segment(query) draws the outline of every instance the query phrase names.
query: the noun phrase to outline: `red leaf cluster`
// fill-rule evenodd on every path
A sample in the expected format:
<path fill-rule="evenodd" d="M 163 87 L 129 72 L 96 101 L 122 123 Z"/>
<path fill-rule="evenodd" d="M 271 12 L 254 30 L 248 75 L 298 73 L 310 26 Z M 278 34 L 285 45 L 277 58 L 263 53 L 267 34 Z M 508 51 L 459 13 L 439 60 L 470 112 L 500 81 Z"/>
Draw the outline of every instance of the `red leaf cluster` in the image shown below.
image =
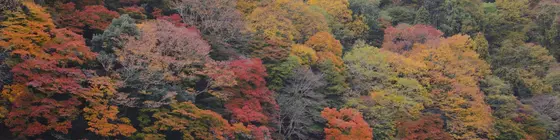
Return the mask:
<path fill-rule="evenodd" d="M 69 128 L 71 128 L 71 122 L 78 113 L 78 109 L 75 107 L 81 104 L 77 98 L 72 98 L 63 101 L 59 101 L 48 98 L 39 98 L 29 93 L 25 93 L 24 95 L 20 95 L 14 102 L 11 110 L 4 121 L 6 125 L 11 128 L 10 130 L 18 134 L 18 135 L 33 136 L 43 133 L 49 130 L 53 130 L 58 132 L 67 133 Z"/>
<path fill-rule="evenodd" d="M 109 10 L 101 5 L 93 5 L 85 6 L 83 10 L 77 10 L 74 3 L 70 2 L 71 3 L 61 4 L 55 8 L 59 16 L 55 19 L 55 23 L 60 27 L 66 27 L 73 31 L 77 33 L 82 33 L 86 26 L 91 29 L 100 30 L 104 30 L 111 22 L 115 18 L 119 16 L 117 12 Z"/>
<path fill-rule="evenodd" d="M 174 24 L 175 26 L 180 27 L 186 27 L 189 25 L 182 21 L 182 19 L 180 15 L 175 13 L 168 16 L 167 15 L 163 15 L 162 10 L 156 7 L 152 13 L 152 14 L 156 19 L 161 20 L 165 20 L 170 22 Z"/>
<path fill-rule="evenodd" d="M 76 63 L 81 64 L 88 60 L 94 59 L 95 53 L 91 52 L 88 47 L 85 46 L 84 39 L 80 36 L 71 32 L 71 31 L 64 29 L 57 29 L 52 31 L 55 37 L 42 48 L 44 52 L 51 55 L 43 60 L 38 58 L 25 60 L 24 62 L 18 64 L 11 69 L 14 74 L 14 78 L 16 82 L 23 83 L 35 88 L 40 91 L 48 94 L 57 93 L 61 94 L 68 93 L 72 93 L 76 94 L 81 93 L 85 90 L 80 84 L 81 81 L 86 78 L 81 69 L 79 69 L 70 67 Z"/>
<path fill-rule="evenodd" d="M 262 61 L 259 59 L 247 59 L 243 60 L 237 60 L 230 63 L 230 68 L 235 74 L 238 85 L 235 89 L 231 89 L 234 97 L 226 104 L 226 108 L 232 111 L 234 118 L 242 122 L 248 123 L 253 122 L 266 123 L 270 120 L 269 116 L 278 109 L 278 107 L 273 97 L 272 91 L 269 90 L 266 86 L 265 76 L 267 76 L 265 67 L 262 65 Z"/>

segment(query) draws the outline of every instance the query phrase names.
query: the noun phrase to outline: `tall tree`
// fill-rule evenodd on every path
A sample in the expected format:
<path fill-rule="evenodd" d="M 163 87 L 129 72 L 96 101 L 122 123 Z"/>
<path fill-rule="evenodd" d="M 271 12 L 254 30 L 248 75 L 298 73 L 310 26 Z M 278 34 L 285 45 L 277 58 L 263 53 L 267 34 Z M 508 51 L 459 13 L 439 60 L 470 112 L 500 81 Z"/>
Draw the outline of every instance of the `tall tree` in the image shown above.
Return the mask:
<path fill-rule="evenodd" d="M 329 61 L 333 63 L 336 67 L 335 69 L 338 71 L 342 71 L 344 67 L 344 65 L 341 58 L 342 56 L 342 51 L 343 47 L 339 40 L 336 40 L 334 36 L 327 32 L 319 32 L 309 38 L 305 43 L 306 46 L 308 46 L 317 52 L 318 61 L 320 62 L 325 61 Z"/>
<path fill-rule="evenodd" d="M 260 59 L 247 59 L 243 60 L 236 60 L 229 63 L 229 69 L 234 72 L 237 81 L 237 85 L 233 87 L 224 89 L 231 94 L 231 98 L 226 102 L 225 106 L 232 115 L 232 121 L 254 125 L 255 130 L 252 135 L 260 135 L 264 131 L 268 131 L 273 122 L 277 116 L 278 106 L 273 96 L 273 92 L 268 89 L 264 77 L 267 76 L 266 71 Z M 270 138 L 270 133 L 266 133 L 263 137 L 267 137 Z"/>
<path fill-rule="evenodd" d="M 300 67 L 293 70 L 293 74 L 288 78 L 286 80 L 286 85 L 278 92 L 278 96 L 276 99 L 280 107 L 279 132 L 287 139 L 310 139 L 314 138 L 313 136 L 319 135 L 322 133 L 322 129 L 317 129 L 324 120 L 320 117 L 320 110 L 325 107 L 324 94 L 318 93 L 319 89 L 324 87 L 324 80 L 322 79 L 322 75 L 315 74 L 309 69 L 305 67 Z"/>
<path fill-rule="evenodd" d="M 345 64 L 347 65 L 347 70 L 350 76 L 348 81 L 351 86 L 350 94 L 352 98 L 348 99 L 345 106 L 355 108 L 364 114 L 364 119 L 375 129 L 374 136 L 377 139 L 390 139 L 395 138 L 397 132 L 396 128 L 399 120 L 405 120 L 417 118 L 425 107 L 430 104 L 428 90 L 423 87 L 420 82 L 415 79 L 415 75 L 422 75 L 426 69 L 426 65 L 391 52 L 379 49 L 362 43 L 357 43 L 352 51 L 348 52 L 344 57 Z"/>
<path fill-rule="evenodd" d="M 379 0 L 349 0 L 349 9 L 351 9 L 354 16 L 359 16 L 359 15 L 363 16 L 363 19 L 362 19 L 369 29 L 364 35 L 364 40 L 376 46 L 381 46 L 381 42 L 383 41 L 383 37 L 382 33 L 383 31 L 382 26 L 379 21 L 380 13 L 381 10 L 380 5 L 381 1 Z"/>
<path fill-rule="evenodd" d="M 430 22 L 429 15 L 430 17 L 429 13 L 430 14 L 427 9 L 423 6 L 419 8 L 416 12 L 415 18 L 414 20 L 414 24 L 420 24 L 429 25 L 431 21 Z"/>
<path fill-rule="evenodd" d="M 410 58 L 423 62 L 428 66 L 429 81 L 423 81 L 428 83 L 431 88 L 432 98 L 435 107 L 440 109 L 448 119 L 446 127 L 455 139 L 483 138 L 487 138 L 491 136 L 492 131 L 490 108 L 484 101 L 484 95 L 480 90 L 477 82 L 490 72 L 489 65 L 479 58 L 478 54 L 472 49 L 469 36 L 456 35 L 440 41 L 439 45 L 429 45 L 425 46 L 421 45 L 415 48 L 411 51 Z M 477 131 L 470 131 L 472 129 Z"/>
<path fill-rule="evenodd" d="M 249 36 L 248 37 L 246 26 L 241 12 L 236 9 L 236 2 L 228 0 L 179 0 L 172 3 L 182 18 L 184 23 L 199 29 L 204 38 L 209 41 L 212 46 L 220 48 L 235 47 L 233 48 L 246 47 Z"/>
<path fill-rule="evenodd" d="M 472 42 L 473 44 L 473 48 L 479 55 L 480 59 L 484 60 L 489 61 L 490 57 L 489 50 L 489 44 L 484 35 L 485 34 L 479 33 L 474 37 L 474 38 Z"/>
<path fill-rule="evenodd" d="M 197 30 L 190 29 L 183 27 L 178 27 L 167 21 L 159 20 L 144 23 L 140 29 L 143 33 L 137 37 L 126 37 L 124 42 L 122 48 L 113 47 L 115 60 L 109 60 L 120 66 L 113 71 L 114 77 L 124 82 L 124 88 L 131 88 L 128 90 L 133 92 L 133 96 L 140 97 L 144 107 L 152 108 L 161 106 L 169 103 L 169 96 L 176 95 L 182 100 L 192 100 L 199 92 L 193 89 L 197 82 L 205 80 L 198 75 L 203 71 L 204 65 L 209 59 L 210 46 L 202 38 Z"/>
<path fill-rule="evenodd" d="M 83 109 L 85 121 L 87 119 L 89 128 L 87 130 L 91 131 L 101 136 L 108 137 L 112 137 L 121 135 L 124 136 L 130 136 L 137 131 L 130 123 L 131 123 L 130 119 L 123 117 L 118 117 L 119 109 L 117 106 L 110 104 L 110 99 L 114 98 L 118 94 L 117 89 L 120 83 L 108 77 L 94 77 L 89 79 L 90 89 L 79 96 L 86 100 L 87 106 Z"/>

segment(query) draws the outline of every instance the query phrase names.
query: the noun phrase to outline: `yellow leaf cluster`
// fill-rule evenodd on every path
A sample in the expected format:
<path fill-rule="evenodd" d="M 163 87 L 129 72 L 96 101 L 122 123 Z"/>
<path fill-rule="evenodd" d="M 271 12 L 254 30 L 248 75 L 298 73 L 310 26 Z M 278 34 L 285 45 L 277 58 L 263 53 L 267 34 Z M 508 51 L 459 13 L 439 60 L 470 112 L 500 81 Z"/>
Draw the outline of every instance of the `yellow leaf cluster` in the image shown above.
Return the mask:
<path fill-rule="evenodd" d="M 342 44 L 337 40 L 331 34 L 327 32 L 320 32 L 314 35 L 305 42 L 305 45 L 310 47 L 314 49 L 317 53 L 317 58 L 318 56 L 319 61 L 323 61 L 328 60 L 330 61 L 337 67 L 338 71 L 342 71 L 344 66 L 344 64 L 342 58 Z"/>
<path fill-rule="evenodd" d="M 295 42 L 301 42 L 318 32 L 329 30 L 325 17 L 319 13 L 312 10 L 309 5 L 306 4 L 301 1 L 285 0 L 277 0 L 268 4 L 264 7 L 258 7 L 247 16 L 248 29 L 257 35 L 265 39 L 271 44 L 279 46 L 290 46 Z"/>
<path fill-rule="evenodd" d="M 323 9 L 330 15 L 334 16 L 339 22 L 347 22 L 352 20 L 352 12 L 348 7 L 349 3 L 348 0 L 310 0 L 307 2 L 309 5 L 321 7 Z"/>
<path fill-rule="evenodd" d="M 187 139 L 192 140 L 196 139 L 207 140 L 224 140 L 234 136 L 232 135 L 242 133 L 246 134 L 251 131 L 240 123 L 231 125 L 217 113 L 207 110 L 200 109 L 190 102 L 171 103 L 171 110 L 165 109 L 155 112 L 153 116 L 156 120 L 152 126 L 143 128 L 143 131 L 146 132 L 148 137 L 164 139 L 165 135 L 159 135 L 157 131 L 177 131 L 183 133 L 183 139 Z"/>
<path fill-rule="evenodd" d="M 88 122 L 88 130 L 102 136 L 116 136 L 120 135 L 125 136 L 131 136 L 137 130 L 130 124 L 130 120 L 127 118 L 118 118 L 117 115 L 119 111 L 117 106 L 109 105 L 109 101 L 117 92 L 118 83 L 110 78 L 108 77 L 94 77 L 89 79 L 90 87 L 88 92 L 84 92 L 81 97 L 85 98 L 89 105 L 83 109 L 85 118 Z"/>
<path fill-rule="evenodd" d="M 297 56 L 298 60 L 301 63 L 299 64 L 308 65 L 314 64 L 316 63 L 318 59 L 317 54 L 313 49 L 304 45 L 303 45 L 295 44 L 297 45 L 292 45 L 291 52 L 292 55 Z"/>
<path fill-rule="evenodd" d="M 342 44 L 337 40 L 331 34 L 327 32 L 320 32 L 314 35 L 305 42 L 305 46 L 306 45 L 312 48 L 318 52 L 328 52 L 332 53 L 337 56 L 342 56 Z"/>
<path fill-rule="evenodd" d="M 478 87 L 478 81 L 489 74 L 490 70 L 489 66 L 485 61 L 480 59 L 477 53 L 472 48 L 469 36 L 463 35 L 456 35 L 451 37 L 442 39 L 438 44 L 422 44 L 414 48 L 409 54 L 409 58 L 425 64 L 428 72 L 429 85 L 431 86 L 433 94 L 434 105 L 440 108 L 444 111 L 445 115 L 450 117 L 449 128 L 449 132 L 457 139 L 476 139 L 478 134 L 483 133 L 491 133 L 492 130 L 490 125 L 492 121 L 491 110 L 484 100 L 484 95 Z"/>
<path fill-rule="evenodd" d="M 312 6 L 316 6 L 326 11 L 330 16 L 334 17 L 334 19 L 332 19 L 331 23 L 332 25 L 332 22 L 338 23 L 342 25 L 344 29 L 349 29 L 349 34 L 344 35 L 346 36 L 357 36 L 362 33 L 363 33 L 368 30 L 369 27 L 363 22 L 363 17 L 359 16 L 355 18 L 353 17 L 352 10 L 349 9 L 349 4 L 350 4 L 348 0 L 309 0 L 307 3 Z M 331 28 L 333 28 L 333 30 L 337 30 L 338 27 L 331 25 Z"/>
<path fill-rule="evenodd" d="M 11 85 L 5 86 L 2 92 L 2 97 L 3 99 L 7 99 L 10 102 L 12 102 L 21 95 L 29 93 L 28 89 L 26 88 L 28 87 L 23 84 L 13 84 L 15 85 Z"/>
<path fill-rule="evenodd" d="M 126 119 L 122 119 L 117 118 L 118 111 L 118 107 L 114 106 L 98 105 L 94 105 L 96 106 L 92 106 L 84 108 L 84 116 L 87 121 L 88 119 L 88 125 L 90 126 L 87 130 L 91 131 L 99 135 L 107 137 L 108 136 L 115 136 L 119 135 L 126 136 L 131 136 L 137 130 L 129 124 L 126 124 L 131 122 Z M 117 121 L 123 122 L 121 123 L 111 123 Z"/>
<path fill-rule="evenodd" d="M 47 32 L 51 30 L 55 27 L 50 16 L 44 8 L 31 2 L 22 2 L 29 10 L 28 15 L 22 12 L 8 12 L 7 19 L 0 23 L 0 25 L 6 27 L 1 29 L 0 31 L 3 36 L 0 37 L 0 46 L 4 47 L 4 49 L 11 50 L 13 55 L 18 55 L 21 57 L 29 57 L 27 56 L 42 58 L 47 58 L 48 54 L 45 53 L 41 48 L 42 45 L 51 39 L 50 34 Z"/>

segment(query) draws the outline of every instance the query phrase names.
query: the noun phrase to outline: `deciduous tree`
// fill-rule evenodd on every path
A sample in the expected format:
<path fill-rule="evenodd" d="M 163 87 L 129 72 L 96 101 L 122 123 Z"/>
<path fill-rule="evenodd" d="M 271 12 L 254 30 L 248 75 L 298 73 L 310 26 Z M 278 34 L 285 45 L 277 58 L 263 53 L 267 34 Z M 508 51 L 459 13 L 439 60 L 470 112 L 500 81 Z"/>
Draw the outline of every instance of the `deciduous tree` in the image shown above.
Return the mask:
<path fill-rule="evenodd" d="M 456 35 L 451 37 L 443 39 L 436 45 L 429 45 L 425 46 L 421 45 L 414 47 L 409 57 L 418 61 L 423 61 L 428 67 L 429 84 L 431 88 L 433 102 L 435 106 L 443 111 L 445 116 L 449 118 L 446 128 L 453 137 L 458 139 L 469 138 L 478 138 L 491 137 L 492 130 L 490 109 L 484 101 L 484 95 L 478 87 L 478 81 L 490 73 L 489 65 L 479 58 L 478 54 L 472 49 L 468 36 L 460 35 Z M 475 129 L 478 131 L 469 131 L 469 129 Z"/>
<path fill-rule="evenodd" d="M 230 68 L 235 74 L 238 85 L 233 88 L 228 89 L 234 96 L 227 102 L 225 106 L 232 114 L 233 120 L 245 123 L 257 123 L 266 124 L 272 121 L 276 111 L 278 110 L 278 106 L 273 97 L 273 92 L 266 87 L 266 82 L 264 78 L 267 75 L 266 70 L 259 59 L 248 59 L 244 60 L 238 60 L 230 62 Z"/>
<path fill-rule="evenodd" d="M 301 1 L 279 0 L 270 3 L 264 7 L 257 7 L 252 13 L 247 16 L 247 21 L 249 29 L 259 37 L 263 38 L 273 45 L 282 46 L 290 46 L 295 43 L 301 43 L 311 36 L 319 32 L 329 30 L 326 20 L 321 14 L 312 10 L 311 7 Z"/>
<path fill-rule="evenodd" d="M 326 108 L 321 112 L 321 116 L 327 120 L 327 128 L 324 129 L 326 135 L 324 139 L 333 140 L 351 139 L 358 140 L 369 140 L 373 139 L 372 130 L 362 117 L 361 113 L 353 109 L 341 109 L 338 112 L 337 109 Z"/>
<path fill-rule="evenodd" d="M 436 140 L 444 140 L 453 139 L 449 133 L 445 132 L 444 127 L 444 122 L 440 117 L 442 116 L 434 114 L 432 115 L 426 115 L 419 119 L 420 120 L 404 122 L 402 126 L 404 130 L 404 135 L 403 139 L 408 140 L 423 140 L 427 139 Z"/>
<path fill-rule="evenodd" d="M 323 131 L 320 129 L 315 129 L 317 125 L 324 121 L 320 116 L 321 109 L 325 107 L 324 95 L 318 92 L 324 85 L 324 80 L 322 79 L 322 75 L 314 74 L 311 70 L 304 66 L 303 67 L 294 68 L 292 75 L 286 79 L 286 85 L 278 92 L 278 96 L 276 99 L 279 105 L 280 109 L 279 127 L 278 130 L 285 138 L 302 139 L 311 139 L 314 135 L 318 135 Z"/>
<path fill-rule="evenodd" d="M 71 3 L 61 4 L 59 3 L 55 11 L 57 13 L 57 17 L 55 18 L 55 22 L 58 27 L 64 27 L 68 28 L 77 33 L 81 33 L 87 28 L 99 31 L 103 31 L 110 24 L 112 19 L 118 17 L 119 15 L 117 12 L 108 10 L 108 9 L 101 5 L 89 5 L 84 7 L 83 10 L 77 10 L 74 3 L 70 2 Z"/>
<path fill-rule="evenodd" d="M 182 133 L 182 139 L 199 139 L 208 140 L 217 139 L 221 140 L 230 139 L 235 139 L 236 134 L 248 133 L 250 130 L 242 126 L 242 124 L 237 124 L 231 125 L 217 113 L 207 110 L 200 109 L 190 102 L 171 103 L 171 109 L 166 109 L 156 110 L 152 116 L 156 119 L 153 125 L 143 128 L 143 137 L 147 139 L 152 139 L 157 138 L 161 139 L 167 137 L 160 132 L 169 132 L 173 131 Z"/>
<path fill-rule="evenodd" d="M 361 16 L 362 15 L 355 15 L 349 8 L 350 4 L 348 0 L 309 0 L 307 3 L 311 6 L 316 6 L 320 8 L 326 12 L 326 16 L 329 22 L 329 26 L 332 31 L 334 36 L 344 44 L 349 45 L 358 38 L 362 37 L 364 33 L 368 30 L 368 27 Z"/>
<path fill-rule="evenodd" d="M 385 31 L 385 35 L 382 47 L 384 49 L 399 53 L 403 53 L 412 49 L 415 43 L 420 43 L 418 44 L 427 43 L 432 43 L 437 41 L 443 34 L 442 32 L 430 26 L 424 25 L 413 25 L 413 26 L 405 24 L 400 24 L 395 27 L 388 27 Z"/>
<path fill-rule="evenodd" d="M 344 67 L 344 65 L 342 59 L 341 60 L 342 54 L 342 44 L 337 40 L 331 34 L 327 32 L 318 32 L 318 33 L 310 37 L 305 43 L 306 46 L 308 46 L 317 52 L 318 61 L 322 62 L 323 61 L 329 61 L 333 63 L 336 67 L 335 69 L 338 71 L 342 71 Z"/>
<path fill-rule="evenodd" d="M 87 101 L 87 106 L 83 109 L 85 120 L 87 120 L 89 128 L 87 130 L 91 131 L 101 136 L 107 137 L 110 136 L 116 136 L 120 135 L 125 136 L 131 136 L 136 130 L 130 123 L 130 119 L 123 117 L 119 118 L 118 115 L 119 111 L 118 107 L 110 104 L 110 100 L 117 94 L 118 82 L 107 77 L 94 77 L 89 79 L 90 89 L 86 92 L 80 96 Z"/>
<path fill-rule="evenodd" d="M 139 92 L 142 97 L 142 101 L 147 101 L 155 107 L 159 107 L 158 100 L 162 100 L 169 95 L 174 94 L 187 98 L 191 98 L 197 95 L 197 91 L 193 91 L 192 87 L 200 80 L 204 80 L 199 75 L 203 70 L 204 65 L 209 59 L 210 46 L 202 38 L 197 30 L 182 27 L 178 27 L 167 21 L 160 20 L 144 23 L 141 28 L 142 34 L 138 37 L 129 37 L 121 49 L 114 49 L 115 53 L 117 57 L 116 62 L 123 67 L 116 70 L 118 74 L 119 79 L 122 79 L 126 87 L 132 88 Z M 190 87 L 189 94 L 185 93 Z M 157 102 L 154 105 L 152 101 Z"/>
<path fill-rule="evenodd" d="M 11 51 L 12 56 L 23 58 L 36 57 L 40 58 L 44 58 L 47 56 L 41 48 L 42 45 L 47 42 L 51 39 L 49 32 L 55 28 L 50 16 L 44 8 L 31 2 L 25 2 L 23 3 L 29 10 L 28 14 L 21 11 L 9 12 L 7 14 L 7 19 L 1 22 L 0 24 L 6 28 L 0 29 L 2 36 L 0 41 L 0 45 L 6 50 Z"/>
<path fill-rule="evenodd" d="M 177 0 L 173 4 L 185 23 L 199 29 L 204 38 L 210 42 L 210 44 L 216 47 L 245 47 L 248 38 L 246 26 L 243 20 L 242 13 L 237 10 L 235 1 L 225 0 Z"/>
<path fill-rule="evenodd" d="M 548 54 L 548 50 L 540 46 L 532 44 L 521 44 L 523 45 L 507 46 L 502 46 L 492 58 L 492 65 L 495 74 L 512 84 L 516 96 L 527 97 L 551 92 L 551 86 L 543 81 L 543 79 L 547 74 L 550 67 L 554 62 L 554 58 Z"/>

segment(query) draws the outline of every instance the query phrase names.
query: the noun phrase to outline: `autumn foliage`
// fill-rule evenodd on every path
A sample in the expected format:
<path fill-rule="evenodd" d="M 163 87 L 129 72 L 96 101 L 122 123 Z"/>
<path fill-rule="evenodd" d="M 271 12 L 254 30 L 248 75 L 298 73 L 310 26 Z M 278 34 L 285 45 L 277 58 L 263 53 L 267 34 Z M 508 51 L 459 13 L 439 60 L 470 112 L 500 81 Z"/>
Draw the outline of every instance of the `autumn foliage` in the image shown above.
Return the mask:
<path fill-rule="evenodd" d="M 278 109 L 276 102 L 273 97 L 273 92 L 266 87 L 266 82 L 264 78 L 267 75 L 266 70 L 262 65 L 261 59 L 248 59 L 246 60 L 238 60 L 230 62 L 229 67 L 235 74 L 237 82 L 237 89 L 230 89 L 233 97 L 225 104 L 226 108 L 232 111 L 233 118 L 238 121 L 246 123 L 256 122 L 257 123 L 270 123 L 274 116 L 274 111 Z"/>
<path fill-rule="evenodd" d="M 45 9 L 33 3 L 26 2 L 24 3 L 29 9 L 29 16 L 22 12 L 16 12 L 8 13 L 7 19 L 1 22 L 0 24 L 6 28 L 0 29 L 2 33 L 2 40 L 0 40 L 0 45 L 3 49 L 12 51 L 11 54 L 24 58 L 30 57 L 34 57 L 45 58 L 46 54 L 42 51 L 41 46 L 52 38 L 50 38 L 49 30 L 54 29 L 54 25 L 52 21 L 51 16 L 47 14 Z"/>
<path fill-rule="evenodd" d="M 429 115 L 423 117 L 418 120 L 414 121 L 410 121 L 402 123 L 405 137 L 403 139 L 409 140 L 430 139 L 439 140 L 443 140 L 452 139 L 451 135 L 444 131 L 444 123 L 440 116 L 436 115 Z"/>
<path fill-rule="evenodd" d="M 235 137 L 236 134 L 248 133 L 249 129 L 239 124 L 231 125 L 217 113 L 207 110 L 203 110 L 198 108 L 193 104 L 189 102 L 184 102 L 182 103 L 177 103 L 171 104 L 171 110 L 166 109 L 154 113 L 153 116 L 156 120 L 153 126 L 151 126 L 144 128 L 145 135 L 147 139 L 151 139 L 158 138 L 158 139 L 165 138 L 166 135 L 158 134 L 158 131 L 177 131 L 182 133 L 182 139 L 198 139 L 209 140 L 216 139 L 223 140 Z"/>
<path fill-rule="evenodd" d="M 131 136 L 137 130 L 130 124 L 130 120 L 127 118 L 118 118 L 119 111 L 118 106 L 111 105 L 109 100 L 118 94 L 116 90 L 120 84 L 113 80 L 108 77 L 95 77 L 90 79 L 90 90 L 81 95 L 88 103 L 88 106 L 83 109 L 85 119 L 88 121 L 88 126 L 90 126 L 87 130 L 91 131 L 102 136 L 115 136 L 120 135 L 127 136 Z"/>
<path fill-rule="evenodd" d="M 327 126 L 324 131 L 326 135 L 324 139 L 333 140 L 343 140 L 347 139 L 362 140 L 368 140 L 373 139 L 372 130 L 369 126 L 364 120 L 361 114 L 357 111 L 353 109 L 340 109 L 338 112 L 336 109 L 326 108 L 321 112 L 321 116 L 327 120 Z"/>
<path fill-rule="evenodd" d="M 44 35 L 35 33 L 19 34 L 30 38 L 27 40 L 17 36 L 9 37 L 15 41 L 10 41 L 13 51 L 22 58 L 22 62 L 13 66 L 12 71 L 14 74 L 14 83 L 3 91 L 3 97 L 7 97 L 13 105 L 5 121 L 11 131 L 21 136 L 32 136 L 37 135 L 49 130 L 53 130 L 64 133 L 68 133 L 68 130 L 71 126 L 71 122 L 79 112 L 77 106 L 83 104 L 78 100 L 78 96 L 87 90 L 80 84 L 86 77 L 83 71 L 75 67 L 75 65 L 80 65 L 87 61 L 91 60 L 96 56 L 85 45 L 84 39 L 80 36 L 66 29 L 51 29 L 53 26 L 52 21 L 41 7 L 30 3 L 23 3 L 31 9 L 30 18 L 18 19 L 24 22 L 38 22 L 37 31 L 43 31 Z M 53 98 L 57 96 L 66 96 L 69 98 L 62 100 Z M 16 31 L 16 28 L 4 30 L 4 32 Z M 25 16 L 17 13 L 13 17 Z M 27 44 L 22 46 L 21 42 Z"/>
<path fill-rule="evenodd" d="M 70 2 L 65 4 L 57 4 L 59 5 L 56 9 L 59 14 L 57 18 L 55 18 L 55 23 L 60 27 L 66 27 L 73 31 L 77 33 L 81 33 L 87 28 L 100 31 L 104 30 L 111 22 L 112 19 L 118 17 L 119 14 L 117 12 L 108 10 L 108 9 L 101 5 L 90 5 L 86 6 L 81 10 L 76 9 L 75 3 Z"/>
<path fill-rule="evenodd" d="M 212 140 L 284 140 L 299 139 L 354 140 L 391 139 L 418 140 L 533 140 L 560 139 L 560 69 L 558 48 L 560 40 L 560 2 L 556 0 L 247 0 L 0 0 L 0 131 L 0 139 L 110 139 L 157 140 L 161 139 Z"/>

